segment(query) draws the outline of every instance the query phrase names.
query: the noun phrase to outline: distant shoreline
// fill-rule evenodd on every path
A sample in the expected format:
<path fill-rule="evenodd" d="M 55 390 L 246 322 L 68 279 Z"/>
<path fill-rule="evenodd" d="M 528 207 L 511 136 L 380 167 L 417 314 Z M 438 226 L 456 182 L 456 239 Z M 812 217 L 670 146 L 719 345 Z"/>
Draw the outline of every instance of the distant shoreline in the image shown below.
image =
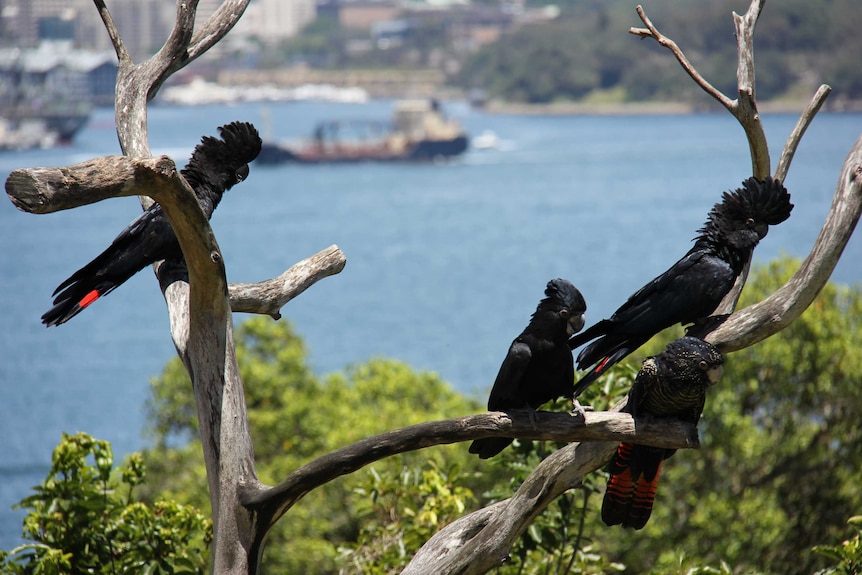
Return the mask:
<path fill-rule="evenodd" d="M 630 115 L 682 115 L 689 114 L 722 112 L 725 110 L 717 104 L 708 108 L 680 102 L 649 102 L 603 103 L 559 102 L 547 104 L 531 104 L 491 101 L 481 108 L 488 113 L 508 115 L 609 115 L 623 116 Z M 783 101 L 758 102 L 758 111 L 763 114 L 788 113 L 802 113 L 809 101 Z M 835 112 L 862 112 L 862 102 L 844 102 L 837 106 L 828 107 L 828 100 L 822 111 Z"/>

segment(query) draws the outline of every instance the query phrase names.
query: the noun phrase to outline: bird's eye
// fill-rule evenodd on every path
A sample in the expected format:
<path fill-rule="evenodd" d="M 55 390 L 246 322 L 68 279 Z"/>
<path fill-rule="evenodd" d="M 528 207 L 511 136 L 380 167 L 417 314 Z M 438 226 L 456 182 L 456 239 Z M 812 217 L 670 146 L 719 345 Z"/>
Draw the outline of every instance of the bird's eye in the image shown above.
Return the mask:
<path fill-rule="evenodd" d="M 749 228 L 754 228 L 756 223 L 754 219 L 752 218 L 748 218 L 746 221 L 746 226 Z"/>
<path fill-rule="evenodd" d="M 570 311 L 567 309 L 561 309 L 559 313 L 561 318 L 566 319 L 570 316 Z"/>
<path fill-rule="evenodd" d="M 699 363 L 699 368 L 702 370 L 706 371 L 708 367 L 708 365 L 706 361 L 705 360 L 701 360 Z"/>

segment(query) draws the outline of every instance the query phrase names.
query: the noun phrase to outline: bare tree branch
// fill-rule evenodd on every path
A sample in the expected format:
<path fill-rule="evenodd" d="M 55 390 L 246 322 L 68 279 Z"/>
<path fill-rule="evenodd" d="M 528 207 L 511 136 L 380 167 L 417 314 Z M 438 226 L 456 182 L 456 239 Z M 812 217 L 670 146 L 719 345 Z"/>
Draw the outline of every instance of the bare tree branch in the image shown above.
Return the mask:
<path fill-rule="evenodd" d="M 700 87 L 730 111 L 734 113 L 734 102 L 711 84 L 698 72 L 679 47 L 673 40 L 665 36 L 659 31 L 646 14 L 642 6 L 638 4 L 636 11 L 647 28 L 630 28 L 629 33 L 645 38 L 653 38 L 662 46 L 670 50 L 677 59 L 685 71 L 694 81 Z"/>
<path fill-rule="evenodd" d="M 241 486 L 240 502 L 255 513 L 257 531 L 255 548 L 258 549 L 269 528 L 307 493 L 337 477 L 351 473 L 370 463 L 397 454 L 438 445 L 498 436 L 569 442 L 574 441 L 591 441 L 590 445 L 612 446 L 607 456 L 620 441 L 674 448 L 690 448 L 699 446 L 696 427 L 680 421 L 656 419 L 634 419 L 628 414 L 619 412 L 625 401 L 614 407 L 614 411 L 587 413 L 584 418 L 572 413 L 539 412 L 531 415 L 525 411 L 491 412 L 454 419 L 423 423 L 403 428 L 365 439 L 326 455 L 296 470 L 276 487 L 267 487 L 256 482 Z M 545 504 L 573 485 L 570 475 L 556 481 L 562 489 L 549 491 Z M 547 459 L 552 462 L 537 469 L 569 469 L 569 463 L 558 464 L 560 450 Z M 587 466 L 596 466 L 577 474 L 578 482 L 583 475 L 606 462 L 590 456 Z M 564 452 L 583 460 L 584 453 Z M 518 500 L 514 508 L 523 513 L 522 501 Z M 523 518 L 530 522 L 541 509 Z M 482 517 L 482 511 L 469 517 Z M 605 457 L 602 450 L 596 457 Z"/>
<path fill-rule="evenodd" d="M 188 48 L 188 62 L 192 61 L 204 53 L 221 40 L 233 27 L 238 21 L 248 6 L 249 0 L 225 0 L 193 37 Z"/>
<path fill-rule="evenodd" d="M 854 230 L 862 211 L 862 136 L 854 145 L 844 163 L 829 213 L 810 253 L 792 278 L 768 298 L 735 313 L 724 323 L 705 338 L 725 353 L 751 346 L 788 326 L 809 306 L 828 280 Z"/>
<path fill-rule="evenodd" d="M 110 38 L 121 66 L 128 62 L 132 62 L 128 52 L 110 13 L 107 8 L 103 0 L 93 0 Z"/>
<path fill-rule="evenodd" d="M 7 178 L 5 186 L 8 197 L 18 209 L 29 213 L 44 214 L 78 207 L 113 197 L 137 195 L 141 190 L 153 187 L 155 175 L 177 170 L 174 162 L 168 157 L 133 159 L 123 156 L 107 156 L 60 168 L 37 168 L 15 169 Z"/>
<path fill-rule="evenodd" d="M 738 46 L 738 55 L 737 78 L 739 96 L 732 112 L 743 127 L 748 140 L 752 163 L 752 174 L 762 181 L 771 174 L 769 150 L 766 137 L 757 108 L 755 82 L 754 46 L 753 42 L 754 30 L 765 0 L 753 0 L 744 16 L 733 14 Z"/>
<path fill-rule="evenodd" d="M 745 15 L 741 17 L 734 13 L 734 20 L 737 34 L 738 52 L 737 80 L 739 97 L 733 101 L 712 85 L 699 73 L 674 41 L 660 33 L 640 5 L 635 9 L 647 28 L 630 28 L 629 33 L 645 38 L 652 38 L 671 51 L 694 82 L 728 110 L 741 124 L 748 140 L 752 161 L 752 174 L 762 180 L 771 174 L 767 142 L 757 109 L 755 95 L 755 70 L 753 52 L 753 36 L 756 22 L 762 9 L 763 0 L 754 0 Z"/>
<path fill-rule="evenodd" d="M 247 7 L 249 0 L 225 0 L 195 36 L 194 27 L 198 0 L 177 0 L 175 24 L 167 41 L 155 55 L 143 63 L 136 65 L 128 58 L 121 58 L 118 73 L 116 107 L 116 124 L 121 147 L 123 154 L 138 157 L 151 156 L 147 140 L 147 103 L 157 94 L 158 90 L 167 78 L 203 54 L 231 30 Z M 110 21 L 104 18 L 108 13 L 100 7 L 104 0 L 94 0 L 107 26 Z M 118 35 L 114 42 L 116 51 L 122 43 Z"/>
<path fill-rule="evenodd" d="M 622 441 L 671 448 L 694 448 L 699 446 L 696 427 L 680 421 L 657 419 L 635 419 L 629 414 L 617 412 L 589 412 L 583 419 L 574 413 L 541 412 L 529 413 L 518 409 L 507 412 L 490 412 L 453 419 L 421 423 L 370 437 L 326 455 L 298 469 L 276 487 L 250 486 L 245 490 L 241 500 L 244 505 L 259 510 L 272 505 L 276 520 L 297 500 L 309 491 L 339 476 L 351 473 L 373 462 L 394 455 L 432 446 L 492 437 L 516 437 L 522 439 L 565 442 L 582 441 Z"/>
<path fill-rule="evenodd" d="M 820 86 L 812 99 L 800 117 L 785 144 L 773 177 L 783 182 L 786 178 L 788 170 L 802 137 L 827 98 L 831 92 L 831 87 L 825 84 Z"/>
<path fill-rule="evenodd" d="M 508 559 L 510 548 L 521 534 L 548 505 L 567 490 L 580 486 L 584 476 L 604 466 L 616 450 L 618 442 L 597 441 L 588 443 L 573 443 L 562 448 L 544 459 L 510 498 L 457 519 L 442 529 L 425 543 L 402 572 L 403 575 L 478 575 L 500 566 Z M 612 411 L 620 411 L 626 402 L 622 402 L 613 407 Z"/>
<path fill-rule="evenodd" d="M 281 317 L 280 310 L 284 305 L 321 279 L 341 272 L 346 264 L 345 254 L 334 245 L 296 264 L 276 278 L 253 284 L 243 283 L 229 283 L 231 309 L 235 312 L 255 313 L 269 315 L 276 319 Z"/>

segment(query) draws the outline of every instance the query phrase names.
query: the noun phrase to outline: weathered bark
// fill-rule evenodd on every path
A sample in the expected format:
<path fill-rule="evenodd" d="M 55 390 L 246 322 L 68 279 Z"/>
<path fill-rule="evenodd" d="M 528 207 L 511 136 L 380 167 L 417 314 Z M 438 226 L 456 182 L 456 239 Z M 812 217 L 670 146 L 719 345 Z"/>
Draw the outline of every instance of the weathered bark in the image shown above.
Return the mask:
<path fill-rule="evenodd" d="M 807 309 L 827 282 L 851 236 L 862 212 L 862 136 L 853 146 L 844 162 L 834 195 L 831 208 L 812 249 L 795 274 L 782 286 L 766 299 L 733 314 L 730 319 L 705 338 L 725 353 L 735 351 L 751 346 L 787 327 Z"/>
<path fill-rule="evenodd" d="M 298 469 L 277 486 L 270 488 L 261 485 L 245 487 L 242 497 L 243 504 L 256 509 L 270 507 L 276 521 L 291 506 L 309 491 L 339 476 L 351 473 L 375 461 L 401 453 L 438 445 L 499 436 L 563 442 L 586 441 L 632 442 L 670 448 L 693 448 L 700 445 L 695 426 L 674 420 L 647 419 L 639 420 L 626 413 L 612 412 L 592 412 L 582 417 L 574 413 L 565 413 L 512 411 L 508 412 L 491 412 L 459 418 L 418 424 L 365 439 L 326 455 Z"/>
<path fill-rule="evenodd" d="M 570 489 L 580 486 L 583 477 L 606 464 L 616 449 L 617 442 L 589 442 L 569 445 L 555 452 L 543 460 L 510 498 L 465 516 L 447 525 L 426 542 L 403 571 L 402 575 L 446 574 L 471 575 L 485 573 L 503 564 L 508 558 L 511 547 L 527 526 L 555 499 Z"/>
<path fill-rule="evenodd" d="M 232 325 L 223 258 L 213 234 L 188 185 L 178 174 L 172 162 L 162 160 L 151 167 L 147 127 L 147 105 L 167 78 L 213 46 L 233 27 L 247 6 L 248 0 L 226 0 L 195 35 L 194 24 L 198 0 L 177 0 L 176 23 L 164 46 L 151 58 L 140 64 L 133 63 L 103 0 L 93 0 L 112 41 L 119 60 L 115 115 L 120 146 L 127 159 L 107 157 L 70 168 L 18 171 L 7 180 L 7 191 L 17 207 L 40 213 L 64 209 L 113 196 L 136 194 L 142 196 L 142 206 L 150 206 L 150 197 L 160 203 L 179 240 L 187 267 L 188 283 L 183 281 L 184 271 L 174 266 L 155 266 L 166 275 L 160 279 L 168 307 L 173 341 L 193 381 L 214 519 L 213 572 L 246 574 L 256 570 L 257 553 L 249 557 L 254 531 L 252 514 L 238 503 L 237 485 L 257 480 L 243 390 L 233 346 Z M 291 290 L 297 293 L 327 273 L 301 266 L 302 278 L 281 277 L 276 301 L 287 301 Z M 246 285 L 237 290 L 244 295 L 240 304 L 247 308 L 266 308 L 271 316 L 278 313 L 269 295 L 258 304 L 253 303 L 254 288 Z M 343 255 L 334 247 L 319 265 L 335 274 L 343 265 Z"/>
<path fill-rule="evenodd" d="M 508 550 L 517 538 L 546 506 L 564 491 L 579 484 L 584 475 L 604 465 L 613 454 L 616 443 L 593 442 L 568 445 L 545 459 L 511 498 L 462 517 L 441 530 L 420 549 L 403 573 L 411 575 L 480 574 L 499 566 L 508 556 Z M 747 347 L 785 328 L 800 315 L 826 283 L 855 227 L 862 209 L 858 176 L 862 175 L 862 137 L 850 152 L 842 170 L 831 209 L 823 228 L 808 257 L 792 279 L 768 299 L 735 313 L 705 338 L 725 353 Z M 753 174 L 761 179 L 770 174 L 768 145 L 757 111 L 754 83 L 753 32 L 765 0 L 754 0 L 743 17 L 734 14 L 739 54 L 737 74 L 739 98 L 734 101 L 724 95 L 699 74 L 674 41 L 661 34 L 638 5 L 637 12 L 647 28 L 632 28 L 629 33 L 653 38 L 671 51 L 692 79 L 737 118 L 745 132 L 751 153 Z M 784 180 L 800 138 L 829 93 L 829 86 L 823 86 L 817 93 L 785 145 L 775 177 Z M 729 314 L 734 310 L 747 276 L 747 269 L 716 311 L 717 314 Z"/>
<path fill-rule="evenodd" d="M 192 221 L 166 203 L 160 202 L 178 237 L 188 270 L 189 284 L 181 281 L 162 282 L 169 313 L 172 337 L 176 348 L 193 382 L 213 513 L 214 536 L 213 569 L 215 573 L 248 574 L 251 516 L 238 503 L 236 493 L 237 483 L 256 479 L 254 459 L 243 390 L 233 346 L 232 326 L 223 258 L 207 221 L 198 207 L 188 212 L 196 212 Z M 227 13 L 221 8 L 214 13 L 198 34 L 194 36 L 194 24 L 198 0 L 177 0 L 175 25 L 165 44 L 153 57 L 138 65 L 131 61 L 103 0 L 94 0 L 113 42 L 119 61 L 115 108 L 116 122 L 121 149 L 126 156 L 150 157 L 147 123 L 147 105 L 167 78 L 203 53 L 231 30 L 249 1 L 224 2 L 232 8 Z M 197 242 L 182 229 L 193 221 L 201 230 Z M 145 198 L 141 203 L 145 207 L 150 204 Z"/>
<path fill-rule="evenodd" d="M 248 283 L 230 283 L 230 303 L 232 311 L 269 315 L 275 319 L 281 319 L 280 309 L 289 301 L 321 279 L 338 273 L 344 268 L 346 261 L 344 253 L 334 245 L 294 265 L 278 277 L 252 284 Z"/>
<path fill-rule="evenodd" d="M 584 475 L 604 465 L 620 440 L 669 447 L 696 447 L 696 429 L 678 422 L 633 420 L 629 415 L 614 412 L 588 413 L 583 420 L 571 414 L 539 413 L 535 424 L 526 413 L 490 413 L 408 427 L 360 441 L 299 468 L 274 487 L 261 484 L 257 478 L 243 390 L 234 349 L 231 310 L 280 316 L 280 307 L 318 280 L 342 270 L 345 256 L 335 245 L 293 266 L 281 276 L 255 284 L 226 284 L 224 261 L 215 238 L 190 189 L 168 157 L 152 158 L 147 141 L 147 105 L 166 79 L 215 44 L 237 23 L 249 0 L 227 0 L 195 34 L 194 21 L 198 0 L 177 0 L 176 23 L 168 40 L 155 56 L 137 66 L 131 60 L 103 0 L 94 0 L 119 58 L 116 109 L 117 131 L 124 156 L 99 158 L 68 167 L 15 170 L 6 181 L 7 195 L 20 210 L 41 214 L 81 206 L 110 197 L 140 195 L 145 206 L 153 199 L 160 203 L 176 233 L 185 257 L 185 265 L 156 265 L 157 273 L 168 305 L 173 341 L 193 381 L 214 519 L 213 572 L 244 574 L 257 572 L 263 540 L 271 526 L 311 489 L 381 458 L 438 444 L 497 436 L 586 442 L 569 444 L 544 460 L 511 498 L 465 516 L 441 530 L 416 555 L 404 573 L 483 573 L 501 564 L 516 538 L 553 499 L 580 483 Z M 845 161 L 829 215 L 809 256 L 791 280 L 765 301 L 735 313 L 706 337 L 725 353 L 747 347 L 787 326 L 800 315 L 826 283 L 862 213 L 862 137 Z M 765 1 L 754 0 L 744 16 L 733 15 L 738 39 L 738 98 L 733 101 L 704 80 L 673 41 L 660 34 L 640 6 L 638 12 L 647 29 L 631 29 L 632 34 L 653 38 L 672 51 L 691 78 L 738 119 L 748 138 L 754 176 L 763 178 L 770 173 L 768 146 L 756 107 L 753 47 L 754 28 Z M 786 143 L 774 176 L 784 181 L 799 141 L 830 90 L 821 87 Z M 720 312 L 729 314 L 736 306 L 738 290 L 726 299 Z"/>
<path fill-rule="evenodd" d="M 9 198 L 18 209 L 29 213 L 42 214 L 68 209 L 114 197 L 137 195 L 143 190 L 152 187 L 156 172 L 177 171 L 174 162 L 165 155 L 157 159 L 145 158 L 133 160 L 124 156 L 108 156 L 94 159 L 67 167 L 18 169 L 11 172 L 6 183 Z"/>

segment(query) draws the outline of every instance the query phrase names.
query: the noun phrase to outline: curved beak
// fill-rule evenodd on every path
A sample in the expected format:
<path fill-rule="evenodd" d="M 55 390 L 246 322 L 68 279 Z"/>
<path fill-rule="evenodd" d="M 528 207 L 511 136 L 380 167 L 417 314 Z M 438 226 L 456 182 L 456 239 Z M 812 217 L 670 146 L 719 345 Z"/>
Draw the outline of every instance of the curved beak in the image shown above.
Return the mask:
<path fill-rule="evenodd" d="M 585 323 L 585 319 L 583 314 L 576 314 L 569 317 L 567 324 L 567 334 L 570 336 L 580 331 L 584 327 Z"/>
<path fill-rule="evenodd" d="M 246 164 L 239 168 L 236 172 L 237 183 L 244 181 L 248 176 L 250 171 L 249 166 Z"/>
<path fill-rule="evenodd" d="M 723 373 L 723 369 L 722 365 L 718 365 L 710 368 L 707 372 L 707 376 L 711 384 L 716 384 L 720 379 Z"/>

